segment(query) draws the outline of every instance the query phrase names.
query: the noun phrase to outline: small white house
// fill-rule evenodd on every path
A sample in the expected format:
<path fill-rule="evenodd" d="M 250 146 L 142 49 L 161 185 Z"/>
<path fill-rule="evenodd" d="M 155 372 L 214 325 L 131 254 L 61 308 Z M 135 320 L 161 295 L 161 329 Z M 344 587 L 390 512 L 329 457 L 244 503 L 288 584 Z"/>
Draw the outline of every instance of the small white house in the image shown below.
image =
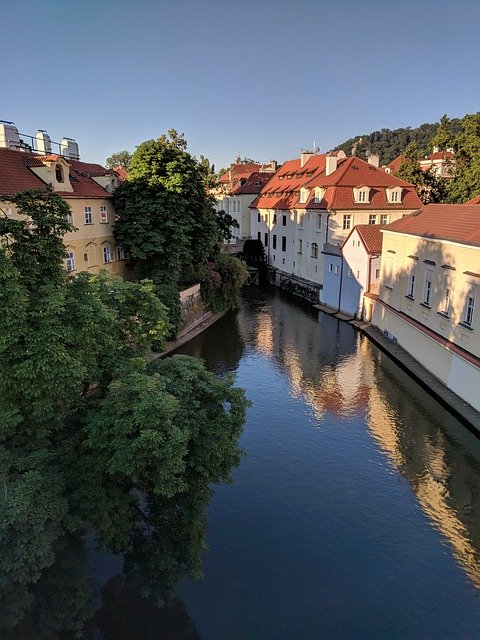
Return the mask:
<path fill-rule="evenodd" d="M 379 286 L 382 244 L 382 235 L 380 231 L 385 226 L 379 225 L 356 225 L 343 243 L 340 254 L 336 255 L 334 248 L 324 250 L 325 258 L 324 285 L 321 294 L 321 302 L 330 308 L 350 316 L 359 318 L 364 316 L 364 304 L 363 297 L 365 293 L 377 294 Z"/>

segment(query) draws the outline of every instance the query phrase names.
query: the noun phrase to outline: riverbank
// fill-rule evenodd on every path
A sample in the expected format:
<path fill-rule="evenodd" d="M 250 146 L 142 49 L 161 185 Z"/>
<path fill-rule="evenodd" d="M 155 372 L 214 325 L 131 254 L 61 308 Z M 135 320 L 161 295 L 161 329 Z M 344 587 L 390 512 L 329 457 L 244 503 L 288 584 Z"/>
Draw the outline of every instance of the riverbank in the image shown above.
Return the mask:
<path fill-rule="evenodd" d="M 366 336 L 398 365 L 405 371 L 423 388 L 427 391 L 441 404 L 446 408 L 458 419 L 477 435 L 480 436 L 480 413 L 463 400 L 432 374 L 404 349 L 384 336 L 382 332 L 368 322 L 353 319 L 345 314 L 331 311 L 315 303 L 314 308 L 349 323 Z"/>
<path fill-rule="evenodd" d="M 194 324 L 189 326 L 185 331 L 180 333 L 177 339 L 173 341 L 167 342 L 165 350 L 160 353 L 152 353 L 149 359 L 153 360 L 164 357 L 178 348 L 182 346 L 197 336 L 227 313 L 229 311 L 222 311 L 224 312 L 216 313 L 208 312 Z"/>

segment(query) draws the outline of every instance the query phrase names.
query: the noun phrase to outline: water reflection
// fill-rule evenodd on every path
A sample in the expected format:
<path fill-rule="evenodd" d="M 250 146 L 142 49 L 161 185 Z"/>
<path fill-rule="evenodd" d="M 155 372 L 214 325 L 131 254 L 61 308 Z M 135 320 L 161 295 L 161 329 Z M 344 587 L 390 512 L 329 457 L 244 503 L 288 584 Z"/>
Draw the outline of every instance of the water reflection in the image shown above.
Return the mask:
<path fill-rule="evenodd" d="M 422 393 L 419 401 L 419 387 L 387 357 L 348 324 L 319 312 L 317 324 L 310 321 L 312 311 L 300 309 L 281 294 L 265 297 L 261 295 L 248 301 L 239 316 L 239 326 L 245 340 L 271 359 L 289 376 L 292 395 L 302 397 L 312 408 L 319 422 L 328 412 L 342 420 L 355 415 L 363 417 L 370 433 L 393 466 L 407 479 L 422 509 L 452 548 L 454 555 L 474 585 L 480 589 L 480 441 L 428 395 Z"/>

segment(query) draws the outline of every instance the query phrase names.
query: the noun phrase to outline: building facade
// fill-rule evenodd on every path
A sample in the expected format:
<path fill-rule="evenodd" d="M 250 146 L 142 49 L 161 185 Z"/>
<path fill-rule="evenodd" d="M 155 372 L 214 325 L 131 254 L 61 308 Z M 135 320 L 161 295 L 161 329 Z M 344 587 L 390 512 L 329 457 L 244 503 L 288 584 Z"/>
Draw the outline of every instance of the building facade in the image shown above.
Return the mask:
<path fill-rule="evenodd" d="M 480 410 L 480 205 L 428 205 L 414 215 L 398 220 L 383 230 L 383 244 L 380 287 L 373 314 L 373 324 L 412 355 L 429 371 L 475 409 Z"/>

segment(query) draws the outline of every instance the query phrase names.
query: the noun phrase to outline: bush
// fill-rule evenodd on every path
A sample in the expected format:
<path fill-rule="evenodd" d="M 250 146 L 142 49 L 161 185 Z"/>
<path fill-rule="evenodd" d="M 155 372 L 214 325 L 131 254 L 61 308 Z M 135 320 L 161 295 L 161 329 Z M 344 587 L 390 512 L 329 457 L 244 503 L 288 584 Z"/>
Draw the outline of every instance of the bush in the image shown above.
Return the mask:
<path fill-rule="evenodd" d="M 237 258 L 229 254 L 219 254 L 214 262 L 208 262 L 206 266 L 202 270 L 200 276 L 201 292 L 202 298 L 206 306 L 213 312 L 218 313 L 238 306 L 240 289 L 245 285 L 248 277 L 248 272 L 244 263 Z"/>

